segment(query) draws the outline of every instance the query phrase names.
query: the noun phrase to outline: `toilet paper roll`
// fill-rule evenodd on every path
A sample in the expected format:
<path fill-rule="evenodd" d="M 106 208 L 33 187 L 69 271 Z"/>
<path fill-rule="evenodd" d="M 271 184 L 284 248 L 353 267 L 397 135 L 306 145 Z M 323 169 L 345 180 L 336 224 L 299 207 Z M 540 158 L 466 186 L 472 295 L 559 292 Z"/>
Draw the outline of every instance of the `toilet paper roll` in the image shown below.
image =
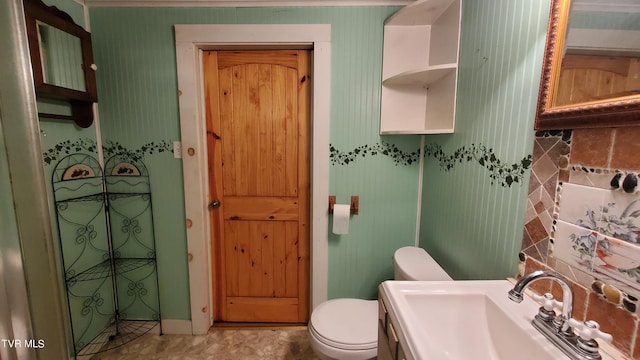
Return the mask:
<path fill-rule="evenodd" d="M 348 234 L 349 229 L 350 213 L 350 205 L 340 204 L 335 204 L 333 212 L 333 233 L 340 235 L 344 234 Z"/>

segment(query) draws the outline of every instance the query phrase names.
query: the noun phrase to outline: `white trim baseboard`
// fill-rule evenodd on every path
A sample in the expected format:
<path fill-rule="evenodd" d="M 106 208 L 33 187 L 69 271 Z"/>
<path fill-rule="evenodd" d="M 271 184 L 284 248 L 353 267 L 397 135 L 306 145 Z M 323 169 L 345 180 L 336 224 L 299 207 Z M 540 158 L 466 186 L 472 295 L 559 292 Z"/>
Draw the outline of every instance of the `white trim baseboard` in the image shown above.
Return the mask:
<path fill-rule="evenodd" d="M 162 330 L 163 334 L 182 335 L 193 335 L 192 328 L 192 322 L 189 320 L 164 319 L 163 319 L 161 322 L 162 326 Z M 151 332 L 159 333 L 159 327 L 155 327 Z"/>
<path fill-rule="evenodd" d="M 327 206 L 329 187 L 329 152 L 331 24 L 244 25 L 175 25 L 177 67 L 178 75 L 180 126 L 183 151 L 183 167 L 189 270 L 192 334 L 205 334 L 213 322 L 211 287 L 211 255 L 209 241 L 211 231 L 206 201 L 209 197 L 204 98 L 201 51 L 233 47 L 237 49 L 245 49 L 257 46 L 281 47 L 287 44 L 297 47 L 305 45 L 313 49 L 312 62 L 312 106 L 311 213 L 311 249 L 310 310 L 328 298 L 328 219 Z"/>

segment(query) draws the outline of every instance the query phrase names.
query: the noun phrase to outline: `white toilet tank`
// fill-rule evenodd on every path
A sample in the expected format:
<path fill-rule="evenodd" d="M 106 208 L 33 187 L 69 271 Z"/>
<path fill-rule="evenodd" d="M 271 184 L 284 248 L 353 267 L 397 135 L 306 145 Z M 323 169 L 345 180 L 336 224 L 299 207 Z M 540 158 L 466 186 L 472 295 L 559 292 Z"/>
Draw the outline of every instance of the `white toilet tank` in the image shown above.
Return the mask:
<path fill-rule="evenodd" d="M 398 249 L 394 254 L 394 266 L 395 280 L 430 281 L 449 281 L 453 280 L 440 266 L 423 248 L 408 246 Z"/>

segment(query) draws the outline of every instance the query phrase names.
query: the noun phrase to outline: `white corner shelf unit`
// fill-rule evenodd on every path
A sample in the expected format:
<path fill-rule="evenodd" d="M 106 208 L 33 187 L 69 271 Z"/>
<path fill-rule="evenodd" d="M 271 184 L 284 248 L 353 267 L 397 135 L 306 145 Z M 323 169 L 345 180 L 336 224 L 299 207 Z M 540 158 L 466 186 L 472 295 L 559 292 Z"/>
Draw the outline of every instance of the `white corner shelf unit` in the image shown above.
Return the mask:
<path fill-rule="evenodd" d="M 461 9 L 461 0 L 419 0 L 403 8 L 387 19 L 384 26 L 384 40 L 380 134 L 425 134 L 450 133 L 454 131 Z"/>

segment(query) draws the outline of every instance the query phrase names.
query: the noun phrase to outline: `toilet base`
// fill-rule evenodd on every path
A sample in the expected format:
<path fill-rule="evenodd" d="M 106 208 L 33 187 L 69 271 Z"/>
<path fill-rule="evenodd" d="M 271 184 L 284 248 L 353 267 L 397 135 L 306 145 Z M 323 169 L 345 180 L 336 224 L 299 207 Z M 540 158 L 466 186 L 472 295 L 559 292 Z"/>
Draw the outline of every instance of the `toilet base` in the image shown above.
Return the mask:
<path fill-rule="evenodd" d="M 369 360 L 376 359 L 377 353 L 377 348 L 360 350 L 346 350 L 333 347 L 327 345 L 318 340 L 313 333 L 313 332 L 310 326 L 308 330 L 311 348 L 318 357 L 323 360 Z"/>

